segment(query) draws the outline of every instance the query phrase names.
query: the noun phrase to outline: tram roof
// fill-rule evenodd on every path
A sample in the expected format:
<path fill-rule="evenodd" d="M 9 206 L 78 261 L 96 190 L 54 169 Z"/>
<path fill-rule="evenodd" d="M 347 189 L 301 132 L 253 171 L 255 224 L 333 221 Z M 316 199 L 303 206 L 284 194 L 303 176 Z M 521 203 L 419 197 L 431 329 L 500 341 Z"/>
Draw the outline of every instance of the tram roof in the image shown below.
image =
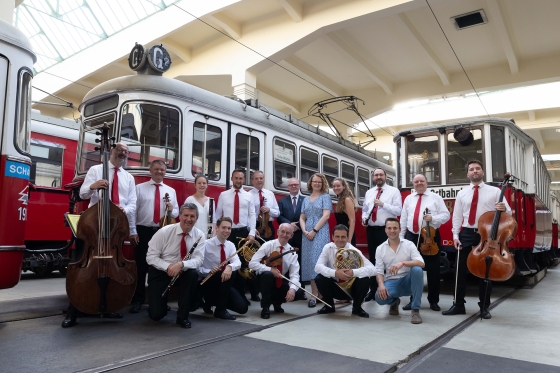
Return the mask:
<path fill-rule="evenodd" d="M 37 57 L 33 51 L 32 46 L 29 40 L 24 33 L 15 27 L 4 20 L 0 19 L 0 40 L 4 40 L 4 41 L 29 53 L 32 56 L 34 64 L 37 60 Z"/>
<path fill-rule="evenodd" d="M 85 105 L 119 92 L 140 91 L 172 96 L 238 117 L 267 126 L 277 131 L 287 133 L 298 138 L 304 138 L 312 142 L 327 146 L 336 152 L 348 155 L 367 164 L 373 161 L 383 164 L 387 167 L 391 167 L 385 159 L 377 157 L 376 153 L 367 150 L 350 141 L 332 135 L 320 130 L 316 127 L 294 118 L 270 107 L 265 107 L 265 111 L 253 106 L 254 100 L 244 108 L 245 104 L 239 102 L 178 80 L 156 75 L 138 74 L 114 78 L 95 87 L 87 93 L 79 107 L 80 112 Z M 359 153 L 349 153 L 349 149 Z M 266 110 L 270 113 L 268 120 Z"/>

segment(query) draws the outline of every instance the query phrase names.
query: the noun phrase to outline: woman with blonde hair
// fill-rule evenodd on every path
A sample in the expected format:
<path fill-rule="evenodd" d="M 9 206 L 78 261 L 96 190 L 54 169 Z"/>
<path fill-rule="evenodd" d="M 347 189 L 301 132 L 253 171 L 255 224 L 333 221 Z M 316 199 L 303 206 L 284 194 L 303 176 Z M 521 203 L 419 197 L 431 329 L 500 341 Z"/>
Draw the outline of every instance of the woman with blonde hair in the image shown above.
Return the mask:
<path fill-rule="evenodd" d="M 352 191 L 344 178 L 338 177 L 333 180 L 332 185 L 333 191 L 338 197 L 338 202 L 335 209 L 335 215 L 337 224 L 342 224 L 349 228 L 348 236 L 352 245 L 356 247 L 355 227 L 356 225 L 356 201 Z"/>
<path fill-rule="evenodd" d="M 308 307 L 315 307 L 318 294 L 318 290 L 314 280 L 316 276 L 314 269 L 318 259 L 325 245 L 330 242 L 330 233 L 328 220 L 332 211 L 332 202 L 329 193 L 329 186 L 326 178 L 323 174 L 317 173 L 312 175 L 307 184 L 307 190 L 312 193 L 304 199 L 301 209 L 300 221 L 300 225 L 302 232 L 302 281 L 310 281 L 314 297 L 309 300 Z"/>

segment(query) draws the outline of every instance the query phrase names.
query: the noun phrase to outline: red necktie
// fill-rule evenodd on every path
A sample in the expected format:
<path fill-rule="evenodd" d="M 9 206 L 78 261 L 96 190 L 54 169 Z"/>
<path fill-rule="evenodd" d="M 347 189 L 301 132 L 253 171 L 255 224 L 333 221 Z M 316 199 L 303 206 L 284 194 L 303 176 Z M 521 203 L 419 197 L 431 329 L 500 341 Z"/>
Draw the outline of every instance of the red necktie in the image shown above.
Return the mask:
<path fill-rule="evenodd" d="M 114 204 L 119 205 L 120 201 L 119 200 L 118 179 L 118 167 L 114 167 L 114 175 L 112 183 L 111 195 L 111 199 Z"/>
<path fill-rule="evenodd" d="M 418 200 L 415 208 L 413 220 L 413 233 L 419 233 L 419 224 L 418 222 L 420 213 L 421 203 L 421 199 L 423 195 L 422 193 L 418 193 Z"/>
<path fill-rule="evenodd" d="M 478 190 L 479 186 L 473 186 L 474 190 L 473 196 L 470 208 L 469 216 L 468 220 L 468 224 L 471 225 L 471 226 L 475 224 L 477 207 L 478 199 Z"/>
<path fill-rule="evenodd" d="M 158 184 L 154 184 L 155 188 L 156 187 L 155 191 L 154 204 L 154 209 L 153 222 L 158 225 L 161 217 L 160 208 L 160 192 L 159 187 L 162 185 Z"/>
<path fill-rule="evenodd" d="M 371 218 L 372 222 L 375 222 L 377 218 L 377 207 L 379 206 L 374 206 Z M 382 188 L 378 188 L 377 194 L 375 198 L 376 199 L 378 199 L 381 193 Z"/>
<path fill-rule="evenodd" d="M 282 278 L 276 278 L 276 288 L 280 288 L 282 285 Z M 281 273 L 279 274 L 283 274 L 282 263 L 281 261 L 280 265 L 277 266 L 277 270 Z M 283 248 L 283 246 L 280 246 L 280 254 L 282 254 Z M 283 260 L 283 259 L 284 258 L 280 259 Z"/>
<path fill-rule="evenodd" d="M 186 256 L 187 252 L 187 247 L 185 237 L 188 234 L 186 233 L 182 233 L 182 236 L 180 250 L 181 261 Z"/>
<path fill-rule="evenodd" d="M 236 189 L 235 192 L 234 204 L 234 208 L 233 223 L 235 224 L 239 224 L 239 190 Z"/>
<path fill-rule="evenodd" d="M 224 244 L 220 244 L 221 249 L 220 256 L 220 263 L 222 263 L 226 260 L 226 256 L 224 246 Z"/>

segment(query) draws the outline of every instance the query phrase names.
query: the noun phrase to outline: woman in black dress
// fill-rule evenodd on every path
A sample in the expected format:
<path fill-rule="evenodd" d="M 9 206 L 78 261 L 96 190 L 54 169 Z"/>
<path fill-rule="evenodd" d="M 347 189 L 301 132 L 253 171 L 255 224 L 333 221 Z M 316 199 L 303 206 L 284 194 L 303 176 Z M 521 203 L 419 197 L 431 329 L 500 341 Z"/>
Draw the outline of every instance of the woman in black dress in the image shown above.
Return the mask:
<path fill-rule="evenodd" d="M 356 248 L 356 238 L 354 233 L 356 224 L 356 205 L 355 198 L 347 182 L 344 178 L 337 177 L 333 180 L 332 187 L 334 192 L 338 197 L 338 202 L 336 206 L 335 215 L 337 224 L 343 224 L 349 228 L 348 234 L 352 245 Z"/>

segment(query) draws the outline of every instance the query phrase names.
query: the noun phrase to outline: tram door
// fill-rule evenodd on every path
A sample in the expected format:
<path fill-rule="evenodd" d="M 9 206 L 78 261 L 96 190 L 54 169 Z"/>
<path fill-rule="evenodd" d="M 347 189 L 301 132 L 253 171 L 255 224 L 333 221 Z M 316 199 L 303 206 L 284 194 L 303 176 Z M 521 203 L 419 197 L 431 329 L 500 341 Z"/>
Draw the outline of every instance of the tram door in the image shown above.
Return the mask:
<path fill-rule="evenodd" d="M 226 173 L 227 152 L 226 150 L 228 125 L 227 122 L 195 113 L 190 113 L 186 123 L 193 122 L 193 133 L 192 156 L 191 173 L 192 177 L 202 174 L 208 178 L 210 193 L 217 185 L 224 186 L 229 177 Z M 211 195 L 218 194 L 222 189 L 217 191 Z"/>
<path fill-rule="evenodd" d="M 253 129 L 232 124 L 230 135 L 231 149 L 229 155 L 230 172 L 236 169 L 245 171 L 245 185 L 251 185 L 251 177 L 252 173 L 258 170 L 262 170 L 267 174 L 266 170 L 264 170 L 265 150 L 264 144 L 265 138 L 264 133 Z"/>

